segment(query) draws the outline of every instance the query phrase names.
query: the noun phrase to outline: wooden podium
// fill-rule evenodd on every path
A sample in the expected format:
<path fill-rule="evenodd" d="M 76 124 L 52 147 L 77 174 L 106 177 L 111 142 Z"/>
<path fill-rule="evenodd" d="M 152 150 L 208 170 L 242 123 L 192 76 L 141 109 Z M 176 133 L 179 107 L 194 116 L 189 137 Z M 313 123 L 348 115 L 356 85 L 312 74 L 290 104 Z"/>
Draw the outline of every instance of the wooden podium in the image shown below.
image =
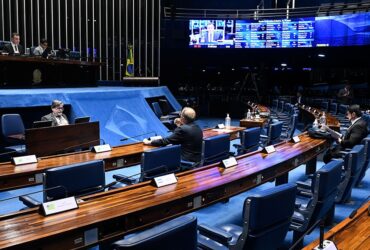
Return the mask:
<path fill-rule="evenodd" d="M 65 153 L 74 149 L 82 148 L 86 148 L 92 146 L 99 145 L 100 141 L 99 122 L 91 122 L 89 123 L 84 123 L 68 125 L 64 126 L 41 128 L 27 129 L 25 133 L 25 140 L 27 152 L 29 154 L 35 154 L 37 157 L 62 153 Z"/>

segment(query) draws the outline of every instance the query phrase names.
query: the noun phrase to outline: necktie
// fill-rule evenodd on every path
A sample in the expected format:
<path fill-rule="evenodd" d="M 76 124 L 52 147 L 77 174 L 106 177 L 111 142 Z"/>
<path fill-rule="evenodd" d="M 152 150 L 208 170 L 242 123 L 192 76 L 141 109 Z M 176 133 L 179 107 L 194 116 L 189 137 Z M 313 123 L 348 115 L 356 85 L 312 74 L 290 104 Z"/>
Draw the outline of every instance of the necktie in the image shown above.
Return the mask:
<path fill-rule="evenodd" d="M 18 47 L 19 46 L 15 45 L 15 52 L 19 52 Z"/>

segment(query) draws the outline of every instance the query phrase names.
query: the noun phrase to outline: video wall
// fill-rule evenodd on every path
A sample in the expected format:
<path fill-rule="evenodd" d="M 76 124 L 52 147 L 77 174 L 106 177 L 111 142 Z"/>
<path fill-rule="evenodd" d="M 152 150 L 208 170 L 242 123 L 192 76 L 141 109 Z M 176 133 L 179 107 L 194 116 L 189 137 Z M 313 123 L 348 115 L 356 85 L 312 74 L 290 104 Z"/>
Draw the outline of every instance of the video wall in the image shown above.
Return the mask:
<path fill-rule="evenodd" d="M 189 20 L 189 48 L 283 48 L 306 47 L 352 46 L 370 44 L 370 13 L 359 13 L 346 15 L 317 17 L 309 17 L 275 20 Z"/>

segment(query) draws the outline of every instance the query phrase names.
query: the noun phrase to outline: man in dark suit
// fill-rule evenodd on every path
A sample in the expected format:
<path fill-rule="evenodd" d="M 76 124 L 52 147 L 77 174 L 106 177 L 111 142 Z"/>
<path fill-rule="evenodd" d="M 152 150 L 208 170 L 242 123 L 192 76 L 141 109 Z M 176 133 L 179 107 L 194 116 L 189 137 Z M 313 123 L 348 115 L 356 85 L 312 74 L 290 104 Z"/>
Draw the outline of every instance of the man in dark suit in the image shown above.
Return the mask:
<path fill-rule="evenodd" d="M 59 126 L 68 125 L 69 123 L 67 118 L 65 114 L 63 114 L 64 106 L 63 102 L 62 102 L 58 100 L 54 100 L 51 105 L 52 113 L 49 114 L 42 117 L 41 120 L 44 121 L 52 121 L 52 126 Z"/>
<path fill-rule="evenodd" d="M 352 87 L 351 86 L 347 81 L 343 89 L 340 89 L 337 95 L 337 99 L 339 103 L 346 104 L 351 104 L 354 96 Z"/>
<path fill-rule="evenodd" d="M 346 114 L 347 119 L 350 120 L 351 124 L 347 131 L 345 135 L 338 138 L 337 141 L 338 144 L 332 149 L 327 152 L 324 156 L 324 162 L 327 163 L 333 158 L 340 157 L 340 151 L 346 148 L 351 148 L 356 145 L 361 143 L 362 139 L 366 137 L 368 133 L 367 126 L 367 122 L 361 117 L 362 115 L 359 105 L 354 104 L 349 107 Z"/>
<path fill-rule="evenodd" d="M 191 108 L 187 107 L 182 110 L 179 120 L 178 118 L 174 123 L 178 126 L 171 135 L 165 138 L 151 141 L 147 139 L 144 139 L 144 143 L 156 146 L 164 146 L 170 144 L 181 144 L 181 158 L 186 161 L 197 162 L 201 162 L 201 155 L 202 147 L 203 133 L 200 127 L 196 124 L 194 122 L 196 115 L 195 111 Z"/>
<path fill-rule="evenodd" d="M 24 50 L 22 45 L 20 45 L 20 35 L 17 33 L 12 33 L 11 39 L 11 43 L 4 46 L 4 52 L 8 53 L 10 55 L 19 55 L 24 54 Z"/>

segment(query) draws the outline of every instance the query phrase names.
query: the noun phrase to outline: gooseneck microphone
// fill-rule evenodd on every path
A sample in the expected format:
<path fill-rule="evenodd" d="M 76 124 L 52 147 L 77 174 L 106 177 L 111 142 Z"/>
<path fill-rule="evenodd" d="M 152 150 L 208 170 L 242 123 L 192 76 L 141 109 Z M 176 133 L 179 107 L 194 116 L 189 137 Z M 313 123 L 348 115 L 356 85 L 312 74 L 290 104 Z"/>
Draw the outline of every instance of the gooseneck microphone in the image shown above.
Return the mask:
<path fill-rule="evenodd" d="M 154 136 L 157 136 L 157 133 L 153 131 L 151 131 L 149 132 L 133 136 L 127 137 L 120 139 L 120 141 L 124 141 L 136 138 L 142 136 L 150 134 L 154 134 Z"/>

